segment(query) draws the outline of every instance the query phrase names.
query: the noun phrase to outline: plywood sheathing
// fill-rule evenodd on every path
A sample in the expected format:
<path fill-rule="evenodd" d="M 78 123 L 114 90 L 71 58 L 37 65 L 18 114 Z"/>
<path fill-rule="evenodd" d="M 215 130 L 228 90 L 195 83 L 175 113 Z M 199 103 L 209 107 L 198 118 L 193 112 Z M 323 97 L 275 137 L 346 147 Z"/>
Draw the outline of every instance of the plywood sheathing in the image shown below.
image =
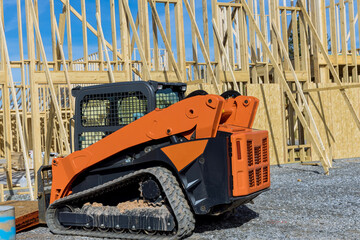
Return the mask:
<path fill-rule="evenodd" d="M 360 150 L 359 146 L 360 138 L 360 132 L 354 121 L 349 121 L 352 117 L 350 111 L 346 106 L 339 91 L 337 90 L 327 90 L 329 91 L 311 92 L 309 94 L 309 102 L 310 108 L 313 114 L 321 135 L 326 147 L 334 159 L 356 157 L 360 156 Z M 358 115 L 360 115 L 360 93 L 358 89 L 348 89 L 347 93 Z M 310 89 L 337 86 L 333 83 L 326 83 L 318 84 L 312 83 L 307 87 Z M 312 157 L 313 160 L 319 160 L 318 156 L 313 152 Z"/>

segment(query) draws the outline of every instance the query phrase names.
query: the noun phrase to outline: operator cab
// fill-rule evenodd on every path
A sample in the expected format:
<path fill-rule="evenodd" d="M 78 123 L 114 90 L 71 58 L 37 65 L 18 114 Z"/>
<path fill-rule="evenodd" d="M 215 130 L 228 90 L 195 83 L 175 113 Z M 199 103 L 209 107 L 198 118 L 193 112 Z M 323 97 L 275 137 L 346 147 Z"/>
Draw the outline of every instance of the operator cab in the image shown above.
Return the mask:
<path fill-rule="evenodd" d="M 76 103 L 74 119 L 75 120 L 74 147 L 75 151 L 81 150 L 89 146 L 130 123 L 138 119 L 157 108 L 162 109 L 171 105 L 184 99 L 186 88 L 186 84 L 182 83 L 166 83 L 151 81 L 137 81 L 135 82 L 122 82 L 83 87 L 78 86 L 72 89 L 72 94 L 76 99 Z"/>

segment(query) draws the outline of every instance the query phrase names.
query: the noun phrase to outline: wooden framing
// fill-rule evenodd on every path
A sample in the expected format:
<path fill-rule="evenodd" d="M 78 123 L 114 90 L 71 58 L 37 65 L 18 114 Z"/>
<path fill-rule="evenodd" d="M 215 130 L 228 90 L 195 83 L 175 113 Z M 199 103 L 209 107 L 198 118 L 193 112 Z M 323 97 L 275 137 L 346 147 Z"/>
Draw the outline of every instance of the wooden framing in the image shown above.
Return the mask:
<path fill-rule="evenodd" d="M 358 66 L 360 60 L 359 25 L 360 0 L 330 0 L 327 7 L 324 1 L 297 0 L 288 5 L 285 1 L 251 0 L 218 1 L 174 0 L 110 0 L 104 4 L 98 0 L 91 2 L 81 0 L 76 4 L 69 0 L 50 0 L 48 7 L 51 16 L 38 14 L 37 7 L 40 1 L 16 0 L 16 6 L 19 49 L 19 59 L 10 59 L 9 64 L 5 60 L 5 50 L 0 39 L 0 121 L 4 127 L 0 129 L 0 156 L 7 159 L 8 187 L 12 185 L 11 153 L 28 149 L 33 151 L 34 166 L 28 166 L 36 171 L 49 157 L 42 158 L 42 151 L 48 156 L 50 152 L 65 153 L 70 152 L 68 123 L 74 112 L 74 101 L 69 90 L 76 85 L 89 85 L 123 81 L 152 80 L 187 83 L 189 91 L 200 89 L 217 94 L 233 88 L 245 95 L 252 84 L 260 84 L 265 88 L 269 85 L 278 85 L 279 97 L 272 102 L 281 108 L 278 123 L 282 129 L 282 138 L 277 141 L 285 146 L 282 163 L 319 160 L 310 158 L 317 152 L 327 173 L 331 163 L 331 157 L 336 148 L 327 146 L 317 114 L 313 109 L 318 103 L 311 98 L 315 93 L 322 94 L 336 91 L 343 97 L 342 101 L 349 111 L 347 121 L 357 127 L 352 133 L 357 135 L 360 128 L 358 101 L 351 89 L 360 88 Z M 6 29 L 9 19 L 3 16 L 3 0 L 0 0 L 0 16 Z M 9 74 L 8 66 L 13 71 L 18 68 L 18 74 Z M 320 117 L 326 126 L 326 117 L 323 113 Z M 22 29 L 23 23 L 26 27 L 26 37 Z M 309 87 L 316 83 L 318 88 Z M 22 19 L 23 12 L 27 18 Z M 43 42 L 45 38 L 52 41 Z M 21 125 L 22 131 L 16 128 Z"/>

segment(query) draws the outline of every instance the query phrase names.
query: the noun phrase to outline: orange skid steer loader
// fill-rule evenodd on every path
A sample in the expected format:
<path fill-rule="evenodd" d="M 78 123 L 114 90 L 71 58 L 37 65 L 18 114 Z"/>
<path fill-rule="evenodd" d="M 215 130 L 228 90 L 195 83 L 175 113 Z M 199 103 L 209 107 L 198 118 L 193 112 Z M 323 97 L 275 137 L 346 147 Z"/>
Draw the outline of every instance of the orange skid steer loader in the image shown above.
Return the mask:
<path fill-rule="evenodd" d="M 72 93 L 76 99 L 74 142 L 75 151 L 67 156 L 53 159 L 50 166 L 44 166 L 39 171 L 39 201 L 40 219 L 46 222 L 51 231 L 56 234 L 77 235 L 96 237 L 131 239 L 153 239 L 184 238 L 193 232 L 195 225 L 195 215 L 217 215 L 231 210 L 238 206 L 249 202 L 270 187 L 269 147 L 267 131 L 263 131 L 251 129 L 259 102 L 255 97 L 243 96 L 233 91 L 226 92 L 221 96 L 207 94 L 203 91 L 196 91 L 185 98 L 186 84 L 150 82 L 127 82 L 85 87 L 73 88 Z"/>

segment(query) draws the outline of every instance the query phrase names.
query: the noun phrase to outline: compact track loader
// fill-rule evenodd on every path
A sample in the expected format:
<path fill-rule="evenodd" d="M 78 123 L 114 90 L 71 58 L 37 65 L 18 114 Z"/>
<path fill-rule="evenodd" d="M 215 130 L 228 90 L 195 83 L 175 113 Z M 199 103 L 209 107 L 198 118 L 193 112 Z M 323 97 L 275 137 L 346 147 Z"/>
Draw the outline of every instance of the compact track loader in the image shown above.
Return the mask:
<path fill-rule="evenodd" d="M 40 219 L 45 220 L 51 231 L 56 234 L 77 235 L 96 237 L 136 239 L 158 239 L 181 238 L 191 235 L 195 226 L 195 215 L 218 215 L 231 210 L 238 206 L 249 202 L 270 187 L 269 147 L 267 131 L 263 131 L 251 129 L 259 102 L 255 97 L 243 96 L 233 91 L 226 92 L 221 96 L 207 94 L 203 91 L 196 91 L 185 98 L 186 84 L 150 82 L 127 82 L 85 87 L 73 88 L 72 93 L 76 99 L 74 142 L 75 151 L 67 156 L 53 159 L 51 165 L 42 167 L 39 171 L 39 199 Z"/>

